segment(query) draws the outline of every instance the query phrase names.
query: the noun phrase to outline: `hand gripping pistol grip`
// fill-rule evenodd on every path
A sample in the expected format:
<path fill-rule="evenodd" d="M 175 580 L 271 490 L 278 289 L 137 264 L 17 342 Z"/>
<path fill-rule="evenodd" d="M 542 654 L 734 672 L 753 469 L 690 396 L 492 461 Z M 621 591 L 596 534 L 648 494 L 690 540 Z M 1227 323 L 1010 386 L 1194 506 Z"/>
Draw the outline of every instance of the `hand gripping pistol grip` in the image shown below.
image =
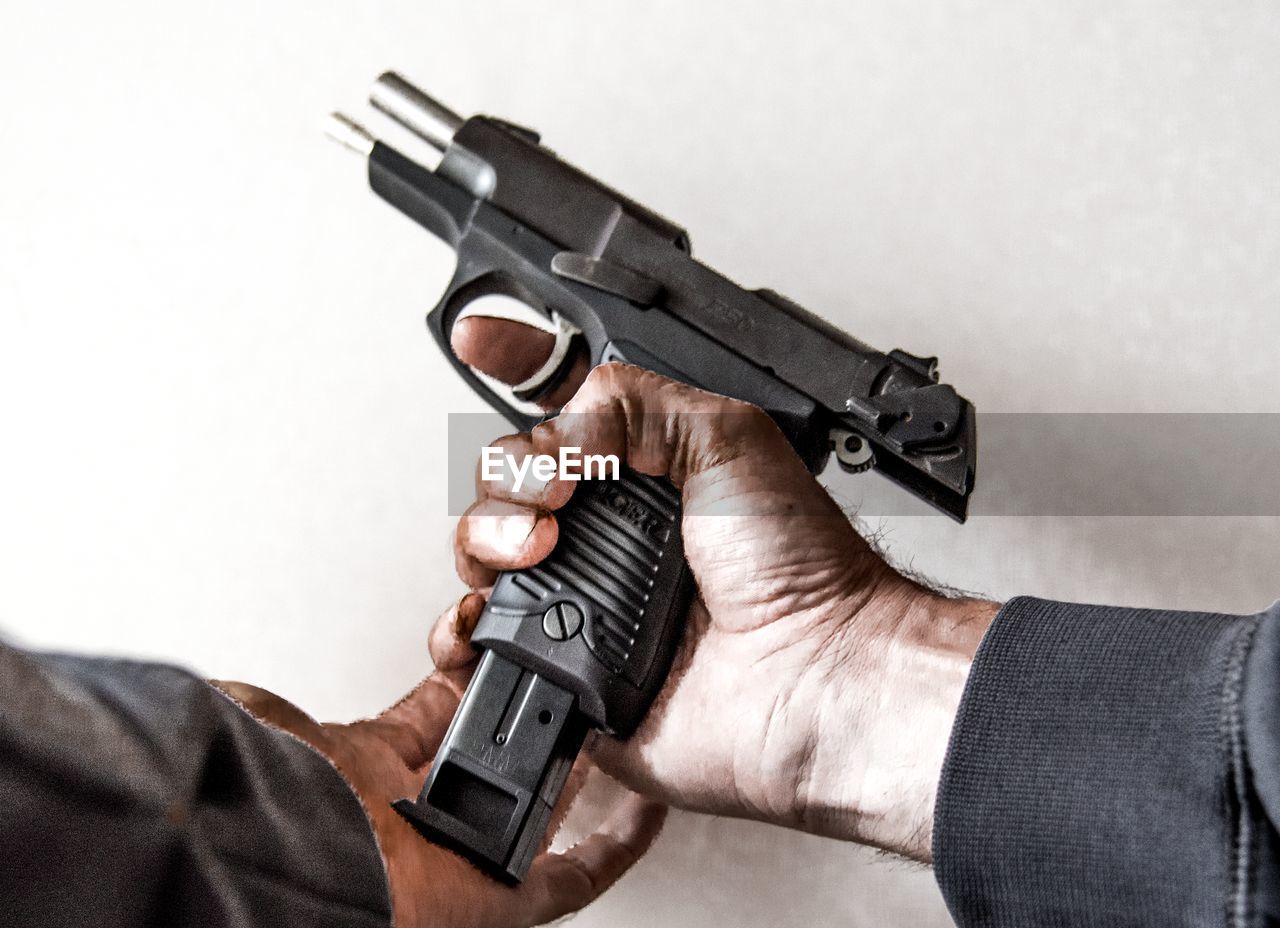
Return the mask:
<path fill-rule="evenodd" d="M 458 851 L 491 874 L 511 884 L 522 880 L 544 841 L 552 812 L 590 726 L 623 738 L 634 731 L 666 677 L 694 588 L 683 554 L 679 493 L 668 480 L 645 476 L 622 467 L 617 479 L 580 482 L 568 504 L 557 514 L 560 535 L 554 551 L 536 567 L 500 574 L 471 640 L 485 651 L 416 801 L 400 800 L 394 807 L 423 834 Z"/>

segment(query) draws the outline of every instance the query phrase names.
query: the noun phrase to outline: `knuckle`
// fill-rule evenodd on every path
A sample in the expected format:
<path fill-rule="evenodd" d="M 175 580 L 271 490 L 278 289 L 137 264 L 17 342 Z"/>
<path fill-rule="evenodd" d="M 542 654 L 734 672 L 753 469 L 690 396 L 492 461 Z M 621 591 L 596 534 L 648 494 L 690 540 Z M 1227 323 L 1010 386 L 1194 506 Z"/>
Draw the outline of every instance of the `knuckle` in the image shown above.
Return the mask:
<path fill-rule="evenodd" d="M 735 400 L 731 400 L 726 403 L 726 411 L 740 417 L 745 426 L 754 430 L 772 429 L 774 425 L 773 420 L 763 409 L 758 406 Z"/>
<path fill-rule="evenodd" d="M 454 549 L 459 552 L 468 552 L 472 546 L 472 538 L 478 519 L 485 515 L 485 500 L 474 502 L 459 519 L 454 531 Z"/>
<path fill-rule="evenodd" d="M 609 362 L 592 368 L 584 382 L 580 393 L 590 398 L 608 396 L 618 390 L 625 366 L 617 362 Z"/>
<path fill-rule="evenodd" d="M 505 435 L 491 442 L 490 445 L 513 453 L 528 453 L 531 449 L 531 438 L 529 432 L 520 432 Z"/>
<path fill-rule="evenodd" d="M 509 457 L 518 463 L 533 453 L 534 447 L 532 435 L 526 432 L 509 434 L 489 442 L 487 446 L 481 449 L 476 459 L 474 470 L 477 484 L 491 482 L 484 478 L 487 456 L 489 452 L 485 449 L 494 449 L 504 458 Z"/>
<path fill-rule="evenodd" d="M 645 389 L 653 385 L 667 382 L 665 378 L 649 370 L 619 361 L 611 361 L 592 368 L 583 387 L 589 385 L 598 395 L 615 396 Z"/>

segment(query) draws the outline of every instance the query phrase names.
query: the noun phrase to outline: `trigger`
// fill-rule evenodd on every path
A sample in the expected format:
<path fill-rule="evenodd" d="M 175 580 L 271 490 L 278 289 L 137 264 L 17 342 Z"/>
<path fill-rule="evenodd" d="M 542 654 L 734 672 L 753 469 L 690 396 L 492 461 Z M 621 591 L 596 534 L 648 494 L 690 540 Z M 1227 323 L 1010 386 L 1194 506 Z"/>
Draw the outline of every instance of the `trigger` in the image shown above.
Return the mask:
<path fill-rule="evenodd" d="M 572 366 L 577 353 L 575 349 L 583 342 L 581 331 L 553 310 L 551 319 L 556 340 L 551 352 L 543 365 L 526 379 L 510 387 L 513 394 L 517 399 L 527 402 L 535 402 L 549 393 L 562 382 Z"/>

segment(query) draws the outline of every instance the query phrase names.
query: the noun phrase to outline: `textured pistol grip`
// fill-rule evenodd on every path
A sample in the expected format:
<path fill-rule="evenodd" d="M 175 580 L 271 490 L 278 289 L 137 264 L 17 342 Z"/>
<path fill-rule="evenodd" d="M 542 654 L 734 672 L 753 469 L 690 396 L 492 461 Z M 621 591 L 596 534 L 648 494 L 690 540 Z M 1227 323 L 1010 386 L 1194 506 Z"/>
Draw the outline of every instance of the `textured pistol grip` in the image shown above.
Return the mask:
<path fill-rule="evenodd" d="M 694 586 L 682 553 L 680 494 L 666 479 L 648 477 L 622 467 L 618 479 L 586 481 L 578 486 L 570 502 L 557 515 L 560 538 L 548 558 L 526 570 L 504 572 L 499 578 L 471 640 L 535 672 L 578 696 L 578 708 L 594 726 L 623 737 L 633 732 L 666 677 Z"/>

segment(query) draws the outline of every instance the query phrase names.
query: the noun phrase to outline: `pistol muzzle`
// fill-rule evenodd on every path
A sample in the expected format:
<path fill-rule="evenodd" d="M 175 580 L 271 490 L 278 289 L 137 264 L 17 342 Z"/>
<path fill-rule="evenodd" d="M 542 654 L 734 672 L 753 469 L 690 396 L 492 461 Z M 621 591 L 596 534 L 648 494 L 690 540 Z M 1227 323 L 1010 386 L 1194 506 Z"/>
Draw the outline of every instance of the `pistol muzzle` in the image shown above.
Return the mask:
<path fill-rule="evenodd" d="M 325 134 L 334 141 L 353 151 L 366 157 L 370 155 L 377 141 L 371 133 L 358 123 L 340 112 L 333 112 L 326 120 L 324 128 Z"/>
<path fill-rule="evenodd" d="M 386 114 L 440 151 L 447 149 L 457 131 L 465 123 L 465 119 L 409 82 L 395 72 L 389 70 L 379 77 L 370 90 L 369 101 L 374 108 Z"/>

